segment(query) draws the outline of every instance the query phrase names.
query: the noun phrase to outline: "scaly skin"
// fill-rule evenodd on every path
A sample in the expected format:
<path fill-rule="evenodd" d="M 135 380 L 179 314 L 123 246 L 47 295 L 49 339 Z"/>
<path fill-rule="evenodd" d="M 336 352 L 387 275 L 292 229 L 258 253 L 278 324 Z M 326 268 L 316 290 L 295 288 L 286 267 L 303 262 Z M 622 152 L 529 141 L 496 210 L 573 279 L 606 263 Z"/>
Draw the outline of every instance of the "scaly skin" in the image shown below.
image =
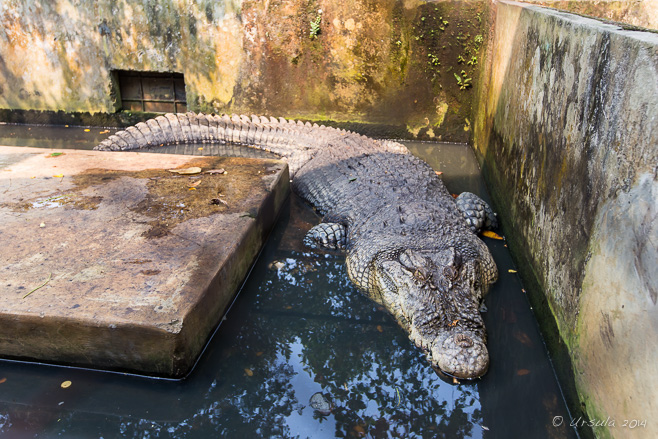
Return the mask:
<path fill-rule="evenodd" d="M 496 266 L 487 248 L 474 232 L 486 224 L 494 224 L 495 216 L 484 202 L 471 194 L 463 194 L 457 204 L 429 165 L 409 153 L 403 145 L 387 141 L 378 141 L 350 132 L 306 123 L 254 116 L 216 116 L 188 113 L 161 116 L 111 136 L 96 148 L 107 150 L 127 150 L 168 144 L 209 142 L 242 144 L 275 153 L 287 159 L 293 180 L 292 189 L 322 214 L 324 223 L 311 230 L 305 240 L 308 244 L 346 250 L 348 276 L 369 297 L 386 308 L 409 334 L 411 340 L 426 353 L 431 364 L 446 373 L 461 378 L 477 378 L 485 373 L 489 363 L 484 325 L 478 308 L 489 285 L 497 279 Z"/>

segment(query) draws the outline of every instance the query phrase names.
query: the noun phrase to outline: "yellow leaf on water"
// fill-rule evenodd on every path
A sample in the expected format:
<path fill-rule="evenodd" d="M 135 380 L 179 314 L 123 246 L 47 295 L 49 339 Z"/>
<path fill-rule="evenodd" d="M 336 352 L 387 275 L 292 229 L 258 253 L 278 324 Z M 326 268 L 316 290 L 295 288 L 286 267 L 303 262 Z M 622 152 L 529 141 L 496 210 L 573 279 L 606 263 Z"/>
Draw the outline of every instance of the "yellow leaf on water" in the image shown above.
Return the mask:
<path fill-rule="evenodd" d="M 71 386 L 72 384 L 72 382 L 68 380 L 61 383 L 61 388 L 65 389 Z"/>
<path fill-rule="evenodd" d="M 189 167 L 191 168 L 177 169 L 171 169 L 167 171 L 174 173 L 181 175 L 192 175 L 201 173 L 202 169 L 199 167 Z"/>
<path fill-rule="evenodd" d="M 62 174 L 57 174 L 52 176 L 55 178 L 62 178 L 65 176 Z"/>
<path fill-rule="evenodd" d="M 508 272 L 511 273 L 517 273 L 517 270 L 511 269 L 509 269 Z"/>
<path fill-rule="evenodd" d="M 499 240 L 503 240 L 505 238 L 492 231 L 486 230 L 482 232 L 482 235 L 486 237 Z"/>
<path fill-rule="evenodd" d="M 247 369 L 244 369 L 245 374 L 250 377 L 253 376 L 254 373 L 253 372 L 251 369 L 245 368 Z"/>
<path fill-rule="evenodd" d="M 377 325 L 376 329 L 380 332 L 383 332 L 383 329 L 381 325 Z"/>

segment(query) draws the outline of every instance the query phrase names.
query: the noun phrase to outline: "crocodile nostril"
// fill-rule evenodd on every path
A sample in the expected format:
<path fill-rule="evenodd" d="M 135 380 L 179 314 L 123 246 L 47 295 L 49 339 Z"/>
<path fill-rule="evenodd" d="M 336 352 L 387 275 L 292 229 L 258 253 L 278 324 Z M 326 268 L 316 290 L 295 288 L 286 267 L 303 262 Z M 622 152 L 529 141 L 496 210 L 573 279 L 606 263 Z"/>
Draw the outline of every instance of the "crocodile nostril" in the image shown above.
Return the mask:
<path fill-rule="evenodd" d="M 473 346 L 474 344 L 472 338 L 466 335 L 462 334 L 457 334 L 455 337 L 455 343 L 461 347 L 465 348 L 469 348 Z"/>

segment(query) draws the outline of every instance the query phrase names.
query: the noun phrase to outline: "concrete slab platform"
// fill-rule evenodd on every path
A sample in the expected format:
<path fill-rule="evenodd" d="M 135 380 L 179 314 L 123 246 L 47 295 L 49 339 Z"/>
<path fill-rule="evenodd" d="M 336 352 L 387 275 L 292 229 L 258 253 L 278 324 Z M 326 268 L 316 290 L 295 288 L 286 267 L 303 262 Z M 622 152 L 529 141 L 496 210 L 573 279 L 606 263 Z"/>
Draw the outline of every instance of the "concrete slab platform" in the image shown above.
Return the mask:
<path fill-rule="evenodd" d="M 284 161 L 260 159 L 201 157 L 125 152 L 112 152 L 6 147 L 0 146 L 0 357 L 58 363 L 179 378 L 190 370 L 212 331 L 218 323 L 258 253 L 289 191 L 288 168 Z M 167 170 L 200 167 L 205 173 L 184 176 Z M 204 171 L 224 169 L 226 173 Z"/>

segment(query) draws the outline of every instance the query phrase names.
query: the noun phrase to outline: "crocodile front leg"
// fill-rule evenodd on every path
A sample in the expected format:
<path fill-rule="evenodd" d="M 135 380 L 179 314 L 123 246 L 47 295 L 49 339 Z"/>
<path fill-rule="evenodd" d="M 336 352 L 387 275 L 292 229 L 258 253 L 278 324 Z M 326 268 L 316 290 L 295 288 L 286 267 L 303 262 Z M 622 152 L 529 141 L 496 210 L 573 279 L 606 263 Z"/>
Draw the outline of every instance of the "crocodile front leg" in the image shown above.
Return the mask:
<path fill-rule="evenodd" d="M 304 244 L 312 248 L 326 248 L 335 250 L 336 249 L 344 249 L 346 245 L 347 229 L 343 224 L 337 223 L 320 223 L 309 230 L 304 239 Z"/>
<path fill-rule="evenodd" d="M 455 199 L 456 203 L 464 218 L 473 232 L 476 234 L 485 229 L 494 229 L 498 227 L 496 215 L 488 204 L 475 194 L 468 192 L 463 192 Z"/>

